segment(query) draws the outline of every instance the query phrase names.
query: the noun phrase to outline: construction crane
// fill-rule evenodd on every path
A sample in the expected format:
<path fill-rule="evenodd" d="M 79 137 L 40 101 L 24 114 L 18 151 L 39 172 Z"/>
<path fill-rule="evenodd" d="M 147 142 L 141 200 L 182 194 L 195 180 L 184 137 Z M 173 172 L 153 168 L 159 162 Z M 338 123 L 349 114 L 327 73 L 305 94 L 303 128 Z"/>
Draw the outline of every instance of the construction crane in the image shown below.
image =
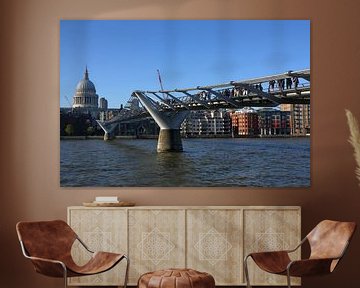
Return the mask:
<path fill-rule="evenodd" d="M 161 91 L 165 90 L 163 88 L 163 86 L 160 73 L 159 69 L 157 69 L 157 72 L 160 85 Z M 164 93 L 162 93 L 164 99 L 167 99 L 167 95 Z"/>
<path fill-rule="evenodd" d="M 72 105 L 68 97 L 66 95 L 64 96 L 69 105 L 70 109 L 72 106 Z"/>

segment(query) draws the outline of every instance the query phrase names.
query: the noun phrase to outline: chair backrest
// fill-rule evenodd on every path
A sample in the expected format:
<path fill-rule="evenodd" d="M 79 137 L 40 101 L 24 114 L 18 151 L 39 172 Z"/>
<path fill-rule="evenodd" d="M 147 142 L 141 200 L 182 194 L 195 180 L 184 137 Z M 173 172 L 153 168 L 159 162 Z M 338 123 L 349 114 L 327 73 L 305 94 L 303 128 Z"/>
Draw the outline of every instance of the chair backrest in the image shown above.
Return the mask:
<path fill-rule="evenodd" d="M 341 222 L 328 220 L 324 220 L 317 225 L 307 236 L 310 245 L 311 251 L 310 258 L 336 258 L 342 256 L 346 249 L 348 244 L 351 239 L 354 232 L 356 228 L 356 223 L 352 222 Z M 332 270 L 336 267 L 337 262 L 336 263 L 332 269 Z"/>
<path fill-rule="evenodd" d="M 17 223 L 16 228 L 19 240 L 23 243 L 27 253 L 31 256 L 43 258 L 60 260 L 66 258 L 70 255 L 71 248 L 77 236 L 67 223 L 61 220 L 55 220 L 53 221 L 27 222 L 21 222 Z"/>

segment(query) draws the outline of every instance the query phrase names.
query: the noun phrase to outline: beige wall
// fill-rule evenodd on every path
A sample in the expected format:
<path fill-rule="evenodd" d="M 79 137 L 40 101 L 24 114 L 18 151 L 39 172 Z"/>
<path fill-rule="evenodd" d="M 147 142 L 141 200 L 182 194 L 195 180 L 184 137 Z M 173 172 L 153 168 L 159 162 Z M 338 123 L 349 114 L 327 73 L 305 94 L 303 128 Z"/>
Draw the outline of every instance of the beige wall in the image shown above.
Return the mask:
<path fill-rule="evenodd" d="M 191 0 L 165 1 L 107 0 L 100 1 L 84 0 L 42 0 L 2 0 L 0 6 L 1 56 L 1 103 L 0 107 L 1 125 L 1 192 L 0 248 L 1 254 L 0 287 L 62 287 L 62 281 L 49 279 L 33 273 L 31 265 L 22 258 L 15 232 L 15 223 L 20 220 L 31 220 L 61 218 L 66 219 L 66 206 L 79 204 L 92 199 L 96 195 L 117 195 L 126 200 L 134 201 L 140 205 L 301 205 L 303 216 L 303 234 L 321 219 L 355 220 L 360 224 L 360 189 L 354 175 L 355 165 L 350 145 L 347 141 L 348 133 L 344 108 L 349 108 L 360 118 L 360 94 L 358 90 L 360 82 L 360 29 L 359 1 L 291 1 L 269 0 L 235 1 Z M 311 161 L 312 184 L 310 189 L 191 188 L 115 188 L 93 189 L 59 189 L 59 20 L 63 19 L 166 19 L 170 18 L 185 19 L 311 19 L 312 120 Z M 345 282 L 347 287 L 358 287 L 358 259 L 360 255 L 360 237 L 356 234 L 348 253 L 334 275 L 328 277 L 303 280 L 303 287 L 344 287 L 341 283 Z M 296 31 L 288 39 L 296 44 Z"/>

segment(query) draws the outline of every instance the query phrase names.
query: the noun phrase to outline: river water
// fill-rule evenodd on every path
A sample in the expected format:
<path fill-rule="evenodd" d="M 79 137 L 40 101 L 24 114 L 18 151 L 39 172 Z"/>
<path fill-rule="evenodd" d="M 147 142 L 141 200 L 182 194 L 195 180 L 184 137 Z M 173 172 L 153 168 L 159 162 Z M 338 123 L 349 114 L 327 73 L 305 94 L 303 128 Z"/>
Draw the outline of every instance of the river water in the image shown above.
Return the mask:
<path fill-rule="evenodd" d="M 122 139 L 106 142 L 102 140 L 61 140 L 60 171 L 60 181 L 62 187 L 74 187 L 145 186 L 153 187 L 172 186 L 201 186 L 205 187 L 218 186 L 226 186 L 237 187 L 241 186 L 254 187 L 305 187 L 310 186 L 310 138 L 293 138 L 233 139 L 228 138 L 224 139 L 183 139 L 184 153 L 156 153 L 157 140 Z"/>

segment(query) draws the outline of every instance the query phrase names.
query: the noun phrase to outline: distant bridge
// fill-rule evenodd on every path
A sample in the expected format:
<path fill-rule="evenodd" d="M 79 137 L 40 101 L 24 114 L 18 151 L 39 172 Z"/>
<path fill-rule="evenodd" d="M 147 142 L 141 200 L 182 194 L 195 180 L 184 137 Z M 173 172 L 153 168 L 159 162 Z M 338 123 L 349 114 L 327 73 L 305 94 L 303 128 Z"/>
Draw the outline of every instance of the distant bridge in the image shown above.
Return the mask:
<path fill-rule="evenodd" d="M 125 108 L 121 111 L 119 115 L 108 121 L 104 122 L 97 121 L 105 132 L 104 139 L 107 140 L 112 138 L 112 133 L 118 123 L 135 121 L 143 117 L 152 117 L 160 127 L 160 131 L 158 145 L 158 152 L 175 151 L 182 151 L 182 147 L 180 133 L 180 125 L 191 110 L 209 110 L 226 109 L 233 110 L 245 107 L 275 107 L 281 104 L 310 104 L 310 68 L 305 70 L 289 71 L 285 73 L 250 79 L 237 81 L 231 81 L 227 83 L 212 85 L 170 90 L 148 91 L 137 90 L 133 92 Z M 143 107 L 138 104 L 141 103 Z"/>

